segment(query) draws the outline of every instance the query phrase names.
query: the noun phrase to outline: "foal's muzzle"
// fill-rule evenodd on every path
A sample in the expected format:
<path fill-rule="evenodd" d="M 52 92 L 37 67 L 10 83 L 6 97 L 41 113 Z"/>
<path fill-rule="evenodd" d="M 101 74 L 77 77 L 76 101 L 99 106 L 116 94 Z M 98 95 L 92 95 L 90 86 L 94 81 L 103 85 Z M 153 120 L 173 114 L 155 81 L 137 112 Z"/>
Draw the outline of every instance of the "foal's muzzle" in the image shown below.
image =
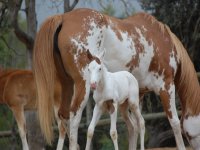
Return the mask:
<path fill-rule="evenodd" d="M 92 83 L 91 82 L 90 87 L 92 90 L 96 90 L 97 86 L 97 84 L 96 83 Z"/>

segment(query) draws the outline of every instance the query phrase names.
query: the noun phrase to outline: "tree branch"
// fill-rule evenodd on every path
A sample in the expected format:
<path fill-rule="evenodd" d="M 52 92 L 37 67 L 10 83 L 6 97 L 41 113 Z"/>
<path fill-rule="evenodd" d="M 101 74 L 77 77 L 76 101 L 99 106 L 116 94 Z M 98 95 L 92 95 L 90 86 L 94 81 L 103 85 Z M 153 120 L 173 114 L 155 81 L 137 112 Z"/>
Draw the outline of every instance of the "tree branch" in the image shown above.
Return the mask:
<path fill-rule="evenodd" d="M 73 10 L 75 6 L 76 6 L 79 1 L 80 0 L 74 0 L 73 4 L 71 5 L 70 9 Z"/>
<path fill-rule="evenodd" d="M 15 54 L 19 56 L 23 56 L 23 54 L 19 54 L 17 51 L 19 50 L 16 50 L 10 46 L 9 45 L 5 38 L 2 36 L 0 36 L 0 37 L 8 49 L 12 50 Z"/>
<path fill-rule="evenodd" d="M 129 12 L 128 11 L 128 6 L 126 2 L 124 1 L 126 0 L 121 0 L 121 1 L 123 4 L 125 9 L 123 10 L 125 10 L 125 14 L 128 16 L 130 16 Z"/>
<path fill-rule="evenodd" d="M 74 9 L 75 5 L 76 6 L 79 1 L 80 0 L 74 0 L 72 5 L 70 7 L 70 0 L 64 0 L 64 12 L 68 12 Z"/>
<path fill-rule="evenodd" d="M 13 2 L 12 0 L 8 1 L 10 2 L 10 9 L 9 13 L 10 11 L 11 24 L 14 29 L 14 31 L 16 35 L 19 39 L 21 41 L 25 44 L 28 49 L 32 49 L 33 47 L 33 45 L 34 41 L 32 37 L 31 37 L 22 30 L 20 28 L 18 22 L 18 13 L 21 7 L 22 1 L 23 0 L 16 0 Z"/>

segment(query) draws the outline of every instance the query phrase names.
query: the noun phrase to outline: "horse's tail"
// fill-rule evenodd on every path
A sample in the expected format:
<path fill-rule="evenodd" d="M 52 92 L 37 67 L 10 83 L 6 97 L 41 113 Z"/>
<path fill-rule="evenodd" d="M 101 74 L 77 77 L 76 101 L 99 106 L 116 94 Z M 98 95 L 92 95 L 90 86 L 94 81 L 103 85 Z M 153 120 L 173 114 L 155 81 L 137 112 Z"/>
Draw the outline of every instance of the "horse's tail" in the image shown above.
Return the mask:
<path fill-rule="evenodd" d="M 194 66 L 186 50 L 180 41 L 170 30 L 167 26 L 166 26 L 168 33 L 169 33 L 173 43 L 178 55 L 179 64 L 177 72 L 175 79 L 176 88 L 178 92 L 182 105 L 183 112 L 187 113 L 184 115 L 195 115 L 199 113 L 200 111 L 200 102 L 198 101 L 200 96 L 199 84 L 196 72 L 194 68 Z M 187 111 L 186 109 L 187 107 Z"/>
<path fill-rule="evenodd" d="M 54 91 L 55 69 L 54 59 L 53 55 L 54 45 L 54 36 L 57 30 L 62 24 L 62 15 L 56 15 L 47 19 L 42 25 L 36 36 L 34 47 L 33 56 L 33 70 L 36 84 L 37 94 L 37 103 L 39 119 L 41 129 L 48 144 L 51 144 L 51 142 L 53 138 L 53 132 L 52 125 L 54 122 L 53 103 Z"/>

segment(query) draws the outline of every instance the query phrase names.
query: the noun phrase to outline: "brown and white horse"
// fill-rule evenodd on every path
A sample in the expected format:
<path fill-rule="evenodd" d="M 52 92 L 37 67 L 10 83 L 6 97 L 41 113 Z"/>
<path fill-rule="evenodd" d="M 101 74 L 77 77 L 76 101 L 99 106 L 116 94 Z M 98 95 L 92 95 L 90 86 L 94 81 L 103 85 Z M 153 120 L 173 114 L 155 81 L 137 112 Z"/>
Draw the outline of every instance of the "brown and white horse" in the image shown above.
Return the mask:
<path fill-rule="evenodd" d="M 160 95 L 163 106 L 174 133 L 178 149 L 183 150 L 185 149 L 181 132 L 181 127 L 175 105 L 175 87 L 179 94 L 182 106 L 182 127 L 194 149 L 200 149 L 200 129 L 199 122 L 200 102 L 199 85 L 193 65 L 185 49 L 179 40 L 170 30 L 167 26 L 158 21 L 150 15 L 143 13 L 139 13 L 122 20 L 107 16 L 93 10 L 87 9 L 78 9 L 64 14 L 56 15 L 47 19 L 41 27 L 37 35 L 34 48 L 34 69 L 38 94 L 38 104 L 44 107 L 39 107 L 39 115 L 42 129 L 49 143 L 52 137 L 51 130 L 47 127 L 51 125 L 51 117 L 44 118 L 44 114 L 52 115 L 47 108 L 52 97 L 54 74 L 54 63 L 61 59 L 66 77 L 74 84 L 68 84 L 68 89 L 74 89 L 73 95 L 70 107 L 70 113 L 68 117 L 70 117 L 70 150 L 75 150 L 77 144 L 78 128 L 81 118 L 82 112 L 87 102 L 90 90 L 90 88 L 86 71 L 88 66 L 89 60 L 86 53 L 88 49 L 92 55 L 96 56 L 105 48 L 106 50 L 104 62 L 110 72 L 125 70 L 130 71 L 135 76 L 139 83 L 140 88 L 144 88 L 149 90 L 153 90 L 156 94 Z M 60 53 L 60 59 L 54 59 L 54 53 Z"/>
<path fill-rule="evenodd" d="M 35 110 L 36 108 L 36 91 L 35 84 L 32 72 L 27 70 L 19 70 L 15 69 L 5 70 L 1 69 L 0 72 L 0 104 L 6 104 L 12 111 L 17 123 L 21 140 L 22 142 L 23 150 L 27 150 L 29 149 L 26 136 L 26 123 L 25 118 L 24 111 L 29 110 Z M 61 99 L 61 86 L 58 80 L 56 80 L 54 93 L 54 104 L 53 102 L 55 116 L 58 124 L 59 134 L 59 139 L 57 147 L 57 150 L 62 150 L 62 149 L 64 142 L 65 137 L 66 129 L 64 122 L 58 116 L 58 111 L 60 107 Z"/>

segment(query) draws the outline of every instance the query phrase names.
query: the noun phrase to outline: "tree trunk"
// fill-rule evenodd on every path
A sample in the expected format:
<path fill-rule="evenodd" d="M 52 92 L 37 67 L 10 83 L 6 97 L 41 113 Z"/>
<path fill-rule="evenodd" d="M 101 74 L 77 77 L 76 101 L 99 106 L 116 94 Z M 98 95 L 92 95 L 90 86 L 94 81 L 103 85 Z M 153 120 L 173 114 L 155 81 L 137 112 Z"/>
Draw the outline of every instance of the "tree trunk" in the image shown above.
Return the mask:
<path fill-rule="evenodd" d="M 26 113 L 27 126 L 28 136 L 28 141 L 30 150 L 40 150 L 44 149 L 44 143 L 45 143 L 42 135 L 37 117 L 36 111 L 29 111 L 27 112 Z M 34 39 L 37 31 L 37 25 L 35 9 L 35 0 L 25 0 L 26 9 L 27 23 L 27 33 L 30 37 Z M 27 48 L 27 57 L 28 61 L 27 68 L 30 69 L 32 68 L 32 53 L 33 49 Z"/>

